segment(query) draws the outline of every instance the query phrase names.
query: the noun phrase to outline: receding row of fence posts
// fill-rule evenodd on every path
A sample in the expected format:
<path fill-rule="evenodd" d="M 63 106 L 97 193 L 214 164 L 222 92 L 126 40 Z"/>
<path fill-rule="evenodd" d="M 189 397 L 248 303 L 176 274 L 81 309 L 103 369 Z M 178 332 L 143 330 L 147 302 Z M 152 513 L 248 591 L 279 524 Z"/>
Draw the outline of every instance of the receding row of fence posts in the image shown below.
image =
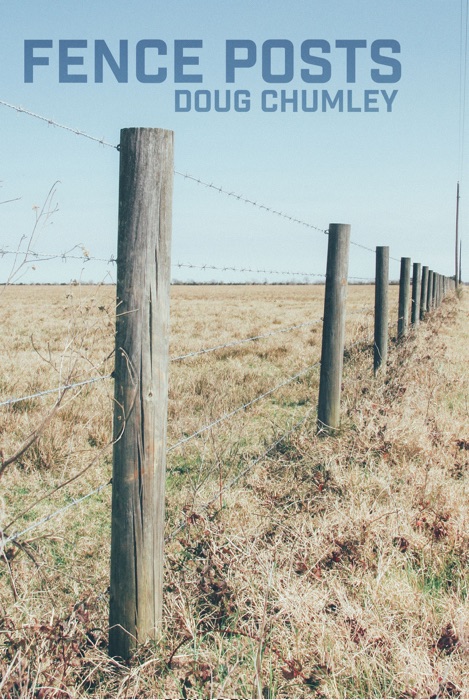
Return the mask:
<path fill-rule="evenodd" d="M 162 626 L 164 524 L 168 383 L 169 305 L 173 162 L 173 132 L 160 129 L 132 128 L 121 130 L 120 149 L 119 213 L 117 273 L 117 303 L 115 361 L 115 388 L 109 654 L 128 659 L 139 644 L 158 637 Z M 350 224 L 329 224 L 318 413 L 319 434 L 332 434 L 340 427 L 340 400 L 344 351 Z M 409 331 L 409 306 L 411 310 L 411 323 L 415 328 L 430 310 L 438 307 L 446 294 L 456 286 L 457 282 L 415 262 L 410 286 L 411 258 L 402 258 L 399 290 L 397 341 L 403 339 Z M 376 250 L 374 353 L 374 375 L 385 371 L 388 353 L 389 333 L 389 247 L 379 245 Z"/>

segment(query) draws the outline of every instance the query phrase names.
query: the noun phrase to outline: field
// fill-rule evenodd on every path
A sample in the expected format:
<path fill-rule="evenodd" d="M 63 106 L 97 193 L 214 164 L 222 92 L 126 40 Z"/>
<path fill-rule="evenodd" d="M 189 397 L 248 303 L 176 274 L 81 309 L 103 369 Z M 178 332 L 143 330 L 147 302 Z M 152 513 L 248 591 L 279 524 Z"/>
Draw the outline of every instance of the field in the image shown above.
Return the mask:
<path fill-rule="evenodd" d="M 167 499 L 167 532 L 164 627 L 160 641 L 143 646 L 128 666 L 106 657 L 108 604 L 113 385 L 110 378 L 70 389 L 59 398 L 58 392 L 0 407 L 2 470 L 1 529 L 7 539 L 0 562 L 1 630 L 0 695 L 14 697 L 468 697 L 467 654 L 469 650 L 467 489 L 469 460 L 468 294 L 450 298 L 401 344 L 392 343 L 387 377 L 372 377 L 373 286 L 349 287 L 342 430 L 332 438 L 316 436 L 316 410 L 323 302 L 323 286 L 173 286 L 172 287 Z M 0 290 L 2 317 L 0 402 L 111 373 L 113 368 L 114 287 L 11 287 Z M 397 287 L 391 287 L 392 336 L 396 326 Z M 182 359 L 182 355 L 223 345 L 219 350 Z M 221 418 L 225 419 L 186 442 L 176 444 Z M 103 486 L 101 491 L 78 503 L 73 501 Z M 49 522 L 36 523 L 69 505 Z M 234 342 L 271 333 L 250 342 Z"/>

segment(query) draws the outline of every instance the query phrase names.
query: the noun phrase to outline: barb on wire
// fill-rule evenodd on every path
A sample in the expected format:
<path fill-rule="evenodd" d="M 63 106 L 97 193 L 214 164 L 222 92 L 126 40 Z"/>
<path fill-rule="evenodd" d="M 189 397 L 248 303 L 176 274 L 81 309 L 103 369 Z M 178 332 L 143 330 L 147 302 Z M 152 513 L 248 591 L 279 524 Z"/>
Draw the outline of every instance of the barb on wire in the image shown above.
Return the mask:
<path fill-rule="evenodd" d="M 97 382 L 102 380 L 111 378 L 113 374 L 108 374 L 106 375 L 101 375 L 97 377 L 72 384 L 60 386 L 55 388 L 46 390 L 29 395 L 17 398 L 12 398 L 2 402 L 0 402 L 0 406 L 12 405 L 22 401 L 24 401 L 40 397 L 54 393 L 60 393 L 73 388 L 78 387 Z"/>
<path fill-rule="evenodd" d="M 119 149 L 116 145 L 106 142 L 103 137 L 100 139 L 75 128 L 69 127 L 59 123 L 50 118 L 45 117 L 19 106 L 13 105 L 0 99 L 0 105 L 4 106 L 42 121 L 48 124 L 62 129 L 75 134 L 76 135 L 81 136 L 105 146 L 112 147 L 110 148 Z"/>
<path fill-rule="evenodd" d="M 234 477 L 231 481 L 227 483 L 207 502 L 200 507 L 201 510 L 207 510 L 215 501 L 219 499 L 222 494 L 233 487 L 237 483 L 251 470 L 266 457 L 280 444 L 284 441 L 294 432 L 305 423 L 312 409 L 309 409 L 307 414 L 280 438 L 270 445 L 267 450 L 250 463 Z M 170 541 L 181 531 L 187 526 L 187 518 L 181 522 L 165 540 L 166 541 Z"/>
<path fill-rule="evenodd" d="M 181 439 L 167 450 L 168 453 L 198 436 L 210 429 L 234 416 L 240 412 L 248 408 L 283 387 L 289 384 L 321 364 L 318 361 L 271 389 L 234 410 L 222 416 L 215 421 L 190 435 Z"/>
<path fill-rule="evenodd" d="M 309 273 L 286 271 L 282 271 L 266 269 L 258 269 L 246 267 L 241 267 L 239 268 L 231 266 L 223 266 L 223 267 L 205 264 L 206 265 L 199 265 L 188 263 L 176 263 L 172 267 L 206 270 L 213 270 L 225 272 L 230 271 L 246 273 L 246 272 L 253 273 L 270 274 L 285 275 L 307 277 L 318 277 L 324 279 L 326 275 L 315 273 Z"/>
<path fill-rule="evenodd" d="M 0 546 L 4 549 L 6 545 L 17 540 L 25 534 L 48 522 L 62 513 L 77 505 L 90 497 L 99 493 L 112 483 L 112 479 L 89 493 L 77 499 L 73 499 L 70 503 L 32 524 L 23 530 L 12 535 L 2 540 L 0 532 Z"/>
<path fill-rule="evenodd" d="M 245 197 L 232 191 L 227 190 L 222 187 L 213 184 L 191 175 L 187 173 L 183 173 L 175 170 L 175 174 L 195 182 L 200 185 L 214 190 L 229 197 L 232 197 L 238 200 L 251 205 L 259 209 L 261 209 L 285 219 L 289 221 L 317 231 L 326 234 L 327 230 L 284 213 Z"/>
<path fill-rule="evenodd" d="M 306 327 L 310 327 L 319 323 L 324 319 L 320 318 L 314 321 L 300 324 L 286 328 L 276 330 L 265 334 L 254 336 L 240 340 L 230 342 L 210 348 L 192 352 L 176 357 L 170 358 L 171 362 L 179 361 L 185 359 L 213 352 L 218 350 L 237 346 L 248 342 L 266 338 L 272 336 L 282 333 L 284 333 Z"/>

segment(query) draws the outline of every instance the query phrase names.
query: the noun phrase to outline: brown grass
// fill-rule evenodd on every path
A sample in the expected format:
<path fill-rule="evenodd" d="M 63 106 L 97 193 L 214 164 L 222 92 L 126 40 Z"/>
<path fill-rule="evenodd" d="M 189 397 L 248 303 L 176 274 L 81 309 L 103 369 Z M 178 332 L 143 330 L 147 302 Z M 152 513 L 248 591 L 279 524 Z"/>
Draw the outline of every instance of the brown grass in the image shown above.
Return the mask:
<path fill-rule="evenodd" d="M 342 430 L 335 438 L 319 439 L 314 432 L 318 374 L 315 370 L 168 455 L 168 536 L 181 519 L 188 525 L 168 542 L 165 581 L 165 621 L 161 639 L 142 648 L 128 666 L 106 658 L 110 488 L 105 490 L 8 546 L 0 563 L 1 634 L 0 695 L 15 697 L 463 697 L 469 696 L 467 572 L 469 557 L 467 498 L 469 441 L 467 360 L 469 302 L 449 299 L 406 342 L 391 349 L 387 378 L 372 379 L 369 343 L 358 344 L 346 355 Z M 5 399 L 112 371 L 114 292 L 113 288 L 10 287 L 0 297 L 5 312 L 2 342 L 1 394 Z M 70 391 L 39 441 L 5 472 L 2 482 L 1 526 L 9 533 L 24 527 L 110 479 L 112 384 L 110 379 L 83 389 Z M 170 365 L 169 444 L 250 400 L 320 359 L 320 324 Z M 322 311 L 322 287 L 173 287 L 171 356 L 320 318 Z M 55 402 L 54 395 L 1 409 L 0 426 L 4 458 L 14 453 Z M 348 345 L 372 334 L 372 287 L 350 287 L 348 322 Z M 306 416 L 306 422 L 255 465 L 235 487 L 219 492 L 284 433 Z M 44 494 L 83 469 L 99 456 L 79 480 L 35 506 L 10 527 L 5 527 Z"/>

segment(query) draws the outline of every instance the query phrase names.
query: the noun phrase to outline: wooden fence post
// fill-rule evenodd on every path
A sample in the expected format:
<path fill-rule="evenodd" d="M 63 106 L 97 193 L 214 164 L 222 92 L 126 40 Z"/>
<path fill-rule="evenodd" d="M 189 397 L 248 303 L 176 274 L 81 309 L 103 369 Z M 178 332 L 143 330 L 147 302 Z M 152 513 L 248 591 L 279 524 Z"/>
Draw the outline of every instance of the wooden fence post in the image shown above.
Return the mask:
<path fill-rule="evenodd" d="M 434 272 L 433 274 L 432 291 L 432 306 L 435 310 L 436 309 L 438 305 L 437 300 L 437 295 L 438 277 L 438 273 Z"/>
<path fill-rule="evenodd" d="M 350 224 L 330 224 L 329 233 L 325 293 L 320 380 L 318 407 L 318 429 L 330 433 L 340 426 L 340 400 L 342 376 L 345 332 L 345 319 L 349 250 L 350 240 Z"/>
<path fill-rule="evenodd" d="M 433 271 L 429 268 L 428 277 L 427 298 L 426 309 L 427 307 L 427 312 L 430 312 L 432 307 L 432 295 L 433 281 L 434 275 Z"/>
<path fill-rule="evenodd" d="M 411 314 L 411 322 L 414 327 L 419 326 L 420 314 L 421 281 L 421 263 L 414 263 L 413 266 L 412 291 Z"/>
<path fill-rule="evenodd" d="M 428 278 L 428 274 L 429 270 L 428 266 L 422 266 L 421 290 L 420 307 L 420 320 L 424 320 L 427 309 L 427 298 Z"/>
<path fill-rule="evenodd" d="M 117 274 L 117 306 L 115 360 L 115 393 L 111 557 L 109 654 L 128 659 L 137 644 L 155 637 L 161 626 L 162 611 L 164 502 L 167 412 L 170 262 L 173 171 L 173 131 L 149 128 L 130 128 L 121 130 L 120 151 L 119 217 Z"/>
<path fill-rule="evenodd" d="M 404 337 L 407 333 L 409 321 L 410 280 L 410 275 L 411 259 L 402 256 L 401 261 L 399 289 L 398 320 L 398 331 L 397 335 L 398 339 Z"/>
<path fill-rule="evenodd" d="M 388 353 L 388 344 L 389 304 L 388 299 L 389 277 L 389 247 L 385 246 L 376 246 L 375 303 L 374 349 L 374 374 L 376 375 L 381 367 L 383 372 L 386 370 L 386 366 Z"/>

